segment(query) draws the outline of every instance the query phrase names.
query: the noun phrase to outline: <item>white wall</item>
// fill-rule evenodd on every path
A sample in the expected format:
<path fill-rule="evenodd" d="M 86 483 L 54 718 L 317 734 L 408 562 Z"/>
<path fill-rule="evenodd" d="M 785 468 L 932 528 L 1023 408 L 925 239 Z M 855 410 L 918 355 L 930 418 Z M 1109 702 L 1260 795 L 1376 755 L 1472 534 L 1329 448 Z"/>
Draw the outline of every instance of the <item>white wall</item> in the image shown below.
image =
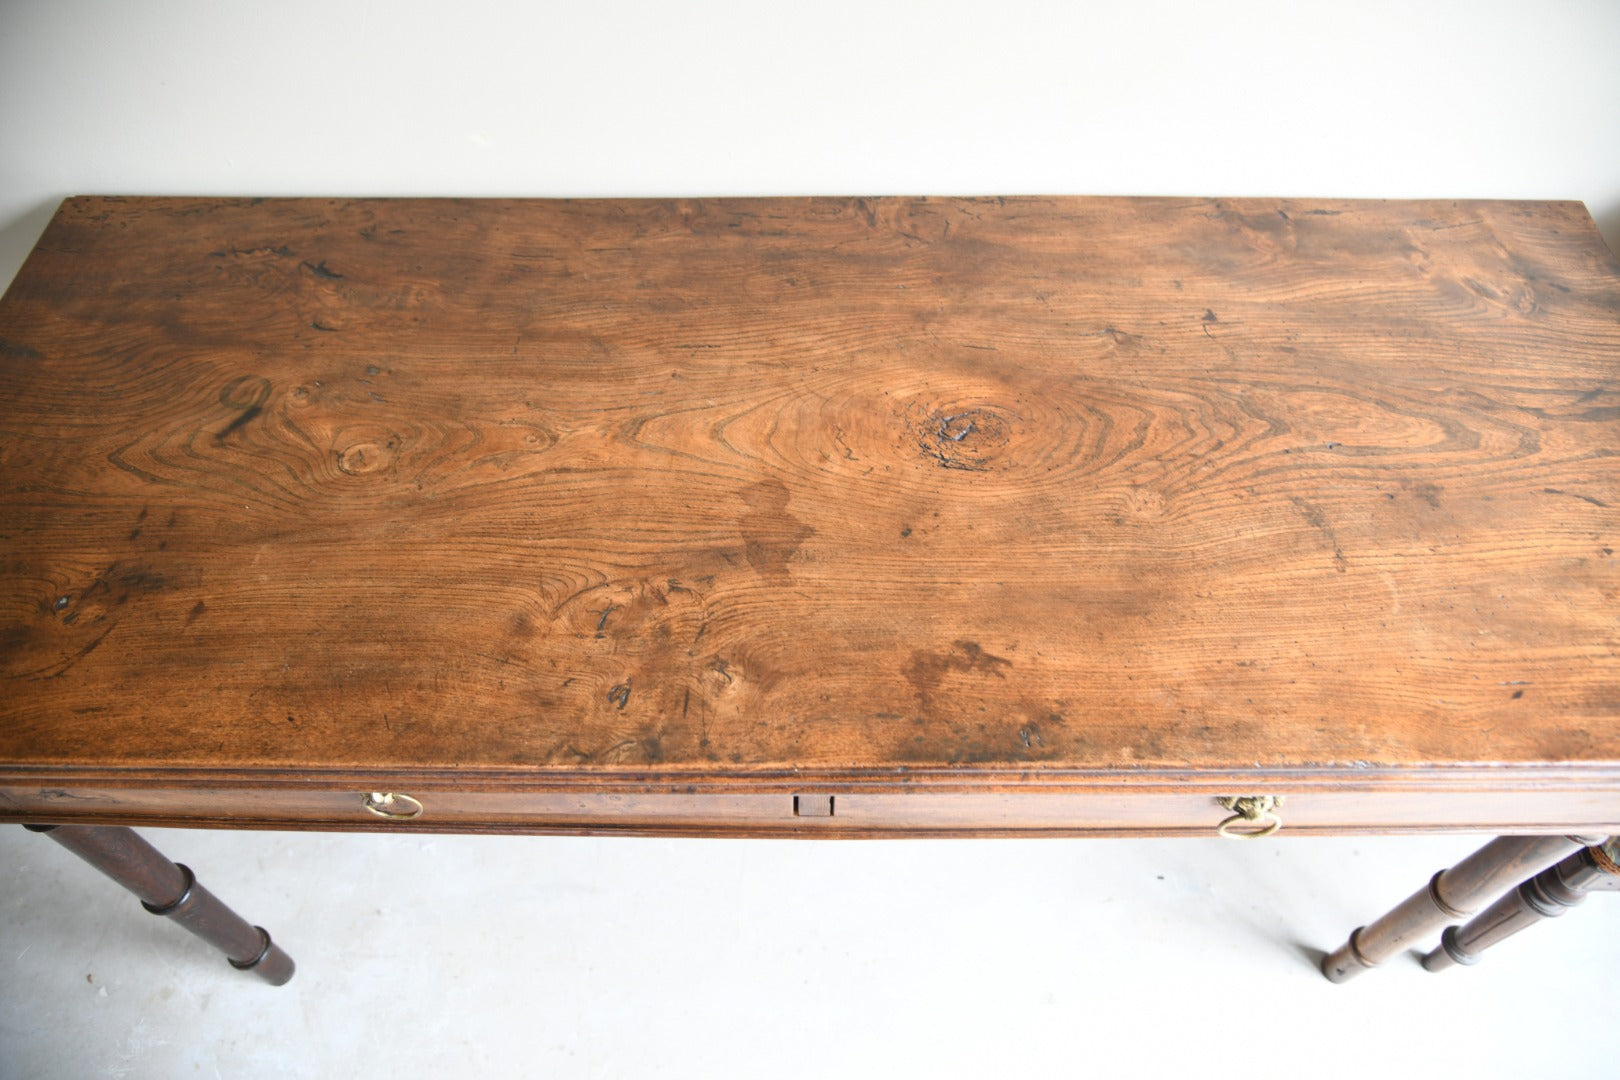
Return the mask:
<path fill-rule="evenodd" d="M 1072 193 L 1583 198 L 1615 247 L 1620 249 L 1620 4 L 1612 0 L 1466 3 L 1167 0 L 1109 3 L 811 1 L 773 4 L 689 0 L 552 4 L 494 0 L 416 3 L 9 0 L 0 7 L 0 281 L 8 281 L 60 197 L 71 193 L 456 194 Z"/>

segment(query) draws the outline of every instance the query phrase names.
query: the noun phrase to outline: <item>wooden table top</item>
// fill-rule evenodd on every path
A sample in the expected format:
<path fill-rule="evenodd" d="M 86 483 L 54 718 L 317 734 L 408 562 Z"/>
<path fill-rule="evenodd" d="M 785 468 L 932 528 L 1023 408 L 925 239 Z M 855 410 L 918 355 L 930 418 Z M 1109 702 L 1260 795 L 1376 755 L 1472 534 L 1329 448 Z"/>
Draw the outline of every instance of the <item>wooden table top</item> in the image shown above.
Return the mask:
<path fill-rule="evenodd" d="M 0 780 L 297 778 L 584 783 L 605 777 L 732 783 L 763 775 L 931 783 L 1137 777 L 1398 777 L 1620 786 L 1620 270 L 1580 203 L 1096 199 L 280 200 L 75 198 L 64 203 L 0 306 Z"/>

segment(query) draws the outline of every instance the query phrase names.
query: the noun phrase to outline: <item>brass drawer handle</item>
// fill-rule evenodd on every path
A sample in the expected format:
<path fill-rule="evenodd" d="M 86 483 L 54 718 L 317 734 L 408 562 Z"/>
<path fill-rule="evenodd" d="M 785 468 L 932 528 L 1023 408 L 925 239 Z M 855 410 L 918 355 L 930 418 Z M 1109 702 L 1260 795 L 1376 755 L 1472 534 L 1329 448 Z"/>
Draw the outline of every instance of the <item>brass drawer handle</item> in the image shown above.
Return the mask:
<path fill-rule="evenodd" d="M 1283 822 L 1275 812 L 1284 802 L 1281 796 L 1260 795 L 1256 796 L 1224 796 L 1218 798 L 1219 804 L 1233 813 L 1217 825 L 1217 833 L 1223 837 L 1234 839 L 1256 839 L 1273 835 L 1282 827 Z M 1262 826 L 1255 829 L 1237 832 L 1232 827 L 1240 823 Z"/>
<path fill-rule="evenodd" d="M 363 795 L 362 805 L 368 812 L 380 817 L 396 820 L 406 820 L 416 818 L 423 813 L 424 808 L 421 802 L 408 795 L 378 792 L 370 792 Z"/>

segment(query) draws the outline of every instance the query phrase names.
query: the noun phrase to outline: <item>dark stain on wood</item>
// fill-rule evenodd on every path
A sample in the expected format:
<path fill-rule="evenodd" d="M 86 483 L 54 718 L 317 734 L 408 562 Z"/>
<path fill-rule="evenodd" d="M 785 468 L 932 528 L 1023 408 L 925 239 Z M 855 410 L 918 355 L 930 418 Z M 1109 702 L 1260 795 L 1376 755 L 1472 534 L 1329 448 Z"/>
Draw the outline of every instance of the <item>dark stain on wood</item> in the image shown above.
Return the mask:
<path fill-rule="evenodd" d="M 1583 501 L 1600 508 L 1608 508 L 1610 504 L 1591 496 L 1579 493 L 1571 493 L 1552 488 L 1544 488 L 1543 492 L 1548 494 L 1565 496 Z"/>
<path fill-rule="evenodd" d="M 272 388 L 268 379 L 252 376 L 240 376 L 227 383 L 219 392 L 219 401 L 225 406 L 241 410 L 237 416 L 215 435 L 215 443 L 222 443 L 231 435 L 240 430 L 263 413 L 265 404 L 269 399 Z"/>
<path fill-rule="evenodd" d="M 1335 568 L 1341 573 L 1348 573 L 1348 562 L 1342 549 L 1335 531 L 1321 508 L 1313 503 L 1294 495 L 1290 500 L 1310 525 L 1319 531 L 1332 549 Z"/>
<path fill-rule="evenodd" d="M 42 354 L 32 347 L 5 340 L 0 340 L 0 356 L 10 360 L 32 361 L 44 359 Z"/>
<path fill-rule="evenodd" d="M 779 479 L 766 479 L 750 485 L 739 494 L 749 510 L 740 516 L 738 523 L 747 564 L 766 579 L 781 582 L 790 578 L 789 564 L 805 542 L 815 535 L 816 530 L 795 516 L 788 508 L 792 498 L 785 484 Z"/>
<path fill-rule="evenodd" d="M 1413 493 L 1424 501 L 1433 509 L 1440 509 L 1440 499 L 1443 489 L 1431 482 L 1421 482 L 1413 486 Z"/>
<path fill-rule="evenodd" d="M 1012 668 L 1012 661 L 984 651 L 978 643 L 967 640 L 954 641 L 949 651 L 937 652 L 918 650 L 913 653 L 909 663 L 903 670 L 903 674 L 915 691 L 924 710 L 932 709 L 939 686 L 951 674 L 968 674 L 991 675 L 1000 679 L 1006 679 L 1006 669 Z"/>

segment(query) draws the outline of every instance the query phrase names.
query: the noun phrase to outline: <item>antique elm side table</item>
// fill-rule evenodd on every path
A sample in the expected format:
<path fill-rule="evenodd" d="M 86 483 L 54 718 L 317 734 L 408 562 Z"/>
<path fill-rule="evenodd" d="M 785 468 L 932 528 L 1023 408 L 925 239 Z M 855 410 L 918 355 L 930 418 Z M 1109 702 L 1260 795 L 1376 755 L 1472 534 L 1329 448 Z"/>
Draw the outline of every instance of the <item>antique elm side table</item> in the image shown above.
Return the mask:
<path fill-rule="evenodd" d="M 44 829 L 273 982 L 291 976 L 288 958 L 124 825 L 824 837 L 1145 834 L 1485 831 L 1504 835 L 1328 957 L 1327 974 L 1342 979 L 1620 825 L 1620 270 L 1580 203 L 991 198 L 504 201 L 76 198 L 64 203 L 0 305 L 0 819 Z"/>

